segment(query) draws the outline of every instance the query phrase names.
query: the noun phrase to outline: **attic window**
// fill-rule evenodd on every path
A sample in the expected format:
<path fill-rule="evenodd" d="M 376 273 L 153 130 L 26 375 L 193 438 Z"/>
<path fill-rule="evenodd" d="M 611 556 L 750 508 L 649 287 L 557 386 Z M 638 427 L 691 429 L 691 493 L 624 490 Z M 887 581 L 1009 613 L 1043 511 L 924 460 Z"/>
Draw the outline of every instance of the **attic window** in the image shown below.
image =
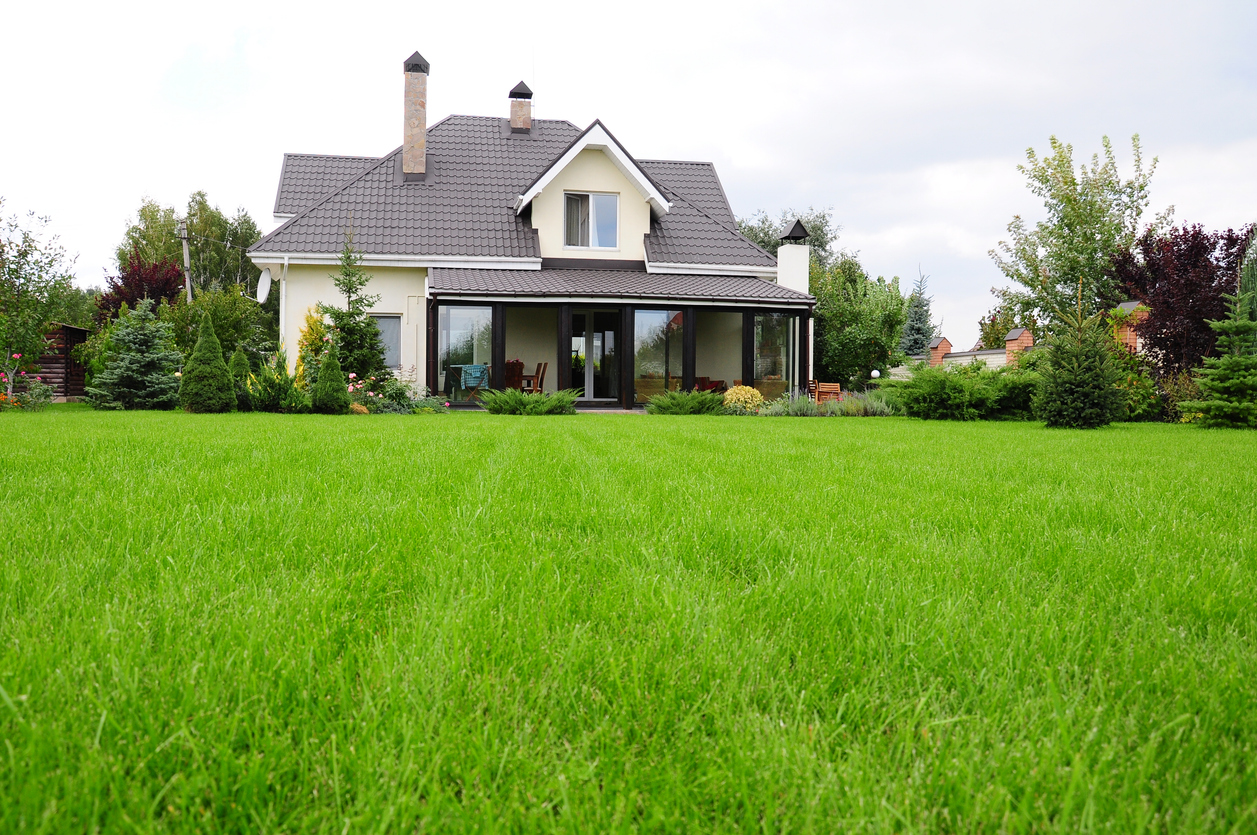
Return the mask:
<path fill-rule="evenodd" d="M 618 248 L 618 195 L 602 193 L 569 193 L 564 194 L 565 234 L 564 247 L 599 248 Z"/>

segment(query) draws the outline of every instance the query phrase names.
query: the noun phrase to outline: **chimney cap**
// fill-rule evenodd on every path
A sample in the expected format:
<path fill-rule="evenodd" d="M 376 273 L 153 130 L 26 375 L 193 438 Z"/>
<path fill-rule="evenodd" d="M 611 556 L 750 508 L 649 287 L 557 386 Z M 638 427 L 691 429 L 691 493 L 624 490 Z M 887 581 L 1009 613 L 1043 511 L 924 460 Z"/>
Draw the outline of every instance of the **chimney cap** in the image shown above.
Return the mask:
<path fill-rule="evenodd" d="M 804 240 L 808 237 L 809 233 L 800 220 L 796 218 L 792 226 L 779 238 L 784 241 L 800 241 Z"/>
<path fill-rule="evenodd" d="M 514 99 L 531 99 L 533 94 L 529 87 L 521 80 L 509 93 L 509 98 Z"/>
<path fill-rule="evenodd" d="M 1006 342 L 1015 340 L 1021 337 L 1026 332 L 1026 328 L 1020 327 L 1011 329 L 1005 338 Z"/>
<path fill-rule="evenodd" d="M 405 72 L 410 72 L 429 73 L 430 69 L 430 63 L 416 50 L 404 63 L 404 68 Z"/>

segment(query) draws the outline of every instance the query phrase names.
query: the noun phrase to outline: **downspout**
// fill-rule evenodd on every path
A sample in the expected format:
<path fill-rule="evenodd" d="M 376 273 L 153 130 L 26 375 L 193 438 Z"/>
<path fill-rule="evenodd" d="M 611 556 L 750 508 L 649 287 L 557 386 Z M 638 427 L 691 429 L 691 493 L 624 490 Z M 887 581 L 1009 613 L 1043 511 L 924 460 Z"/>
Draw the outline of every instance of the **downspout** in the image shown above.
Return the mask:
<path fill-rule="evenodd" d="M 286 349 L 286 275 L 288 270 L 289 256 L 285 255 L 280 280 L 279 313 L 279 329 L 280 345 L 281 349 Z"/>

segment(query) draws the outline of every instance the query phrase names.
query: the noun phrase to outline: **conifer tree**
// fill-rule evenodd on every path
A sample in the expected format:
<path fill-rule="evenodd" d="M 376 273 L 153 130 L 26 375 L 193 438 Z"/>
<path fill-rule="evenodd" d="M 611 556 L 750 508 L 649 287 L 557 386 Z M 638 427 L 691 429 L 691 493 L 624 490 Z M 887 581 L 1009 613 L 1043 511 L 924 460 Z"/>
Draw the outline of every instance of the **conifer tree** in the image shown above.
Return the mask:
<path fill-rule="evenodd" d="M 1179 408 L 1183 413 L 1196 412 L 1202 413 L 1201 424 L 1207 427 L 1257 428 L 1257 323 L 1251 316 L 1253 301 L 1250 294 L 1227 295 L 1229 314 L 1226 320 L 1210 320 L 1208 325 L 1219 334 L 1216 345 L 1219 356 L 1206 358 L 1198 383 L 1203 400 L 1179 402 Z"/>
<path fill-rule="evenodd" d="M 252 399 L 248 384 L 248 379 L 250 371 L 249 364 L 242 348 L 238 346 L 233 354 L 228 366 L 235 392 L 237 410 L 243 412 L 253 412 Z"/>
<path fill-rule="evenodd" d="M 1042 370 L 1042 383 L 1034 401 L 1034 413 L 1050 427 L 1096 428 L 1110 424 L 1120 413 L 1120 393 L 1116 386 L 1118 375 L 1108 344 L 1109 335 L 1098 314 L 1085 317 L 1080 284 L 1077 312 L 1069 314 L 1058 313 L 1058 325 L 1048 342 L 1048 366 Z"/>
<path fill-rule="evenodd" d="M 160 322 L 152 311 L 153 301 L 145 299 L 139 302 L 135 310 L 124 316 L 113 326 L 110 335 L 111 354 L 104 369 L 95 375 L 92 386 L 85 389 L 87 398 L 95 408 L 120 409 L 172 409 L 178 401 L 180 382 L 174 374 L 182 357 L 175 348 L 170 326 Z"/>
<path fill-rule="evenodd" d="M 350 399 L 345 378 L 341 369 L 335 342 L 330 342 L 321 359 L 318 379 L 311 393 L 311 411 L 323 414 L 347 414 L 350 407 Z"/>
<path fill-rule="evenodd" d="M 210 316 L 207 312 L 202 319 L 195 348 L 184 369 L 179 394 L 179 405 L 187 411 L 197 413 L 218 413 L 231 411 L 236 406 L 236 396 L 231 375 L 223 358 L 221 346 L 215 334 Z"/>
<path fill-rule="evenodd" d="M 928 277 L 920 273 L 908 301 L 907 315 L 900 347 L 902 352 L 910 356 L 918 356 L 928 353 L 930 341 L 936 336 L 936 328 L 931 319 L 931 308 L 932 298 L 926 295 L 927 281 Z"/>

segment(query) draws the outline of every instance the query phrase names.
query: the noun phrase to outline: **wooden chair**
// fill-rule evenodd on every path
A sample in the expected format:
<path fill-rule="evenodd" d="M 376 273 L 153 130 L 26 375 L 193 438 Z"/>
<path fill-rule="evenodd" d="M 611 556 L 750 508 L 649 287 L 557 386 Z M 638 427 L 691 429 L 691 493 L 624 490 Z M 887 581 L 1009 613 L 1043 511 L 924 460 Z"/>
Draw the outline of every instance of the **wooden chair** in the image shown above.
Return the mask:
<path fill-rule="evenodd" d="M 832 400 L 837 401 L 842 400 L 840 384 L 834 383 L 822 383 L 815 380 L 810 380 L 808 386 L 808 394 L 817 404 Z"/>
<path fill-rule="evenodd" d="M 523 374 L 522 381 L 522 390 L 526 392 L 540 392 L 544 390 L 544 383 L 546 372 L 548 368 L 548 362 L 538 362 L 536 369 L 536 373 L 532 375 Z"/>

